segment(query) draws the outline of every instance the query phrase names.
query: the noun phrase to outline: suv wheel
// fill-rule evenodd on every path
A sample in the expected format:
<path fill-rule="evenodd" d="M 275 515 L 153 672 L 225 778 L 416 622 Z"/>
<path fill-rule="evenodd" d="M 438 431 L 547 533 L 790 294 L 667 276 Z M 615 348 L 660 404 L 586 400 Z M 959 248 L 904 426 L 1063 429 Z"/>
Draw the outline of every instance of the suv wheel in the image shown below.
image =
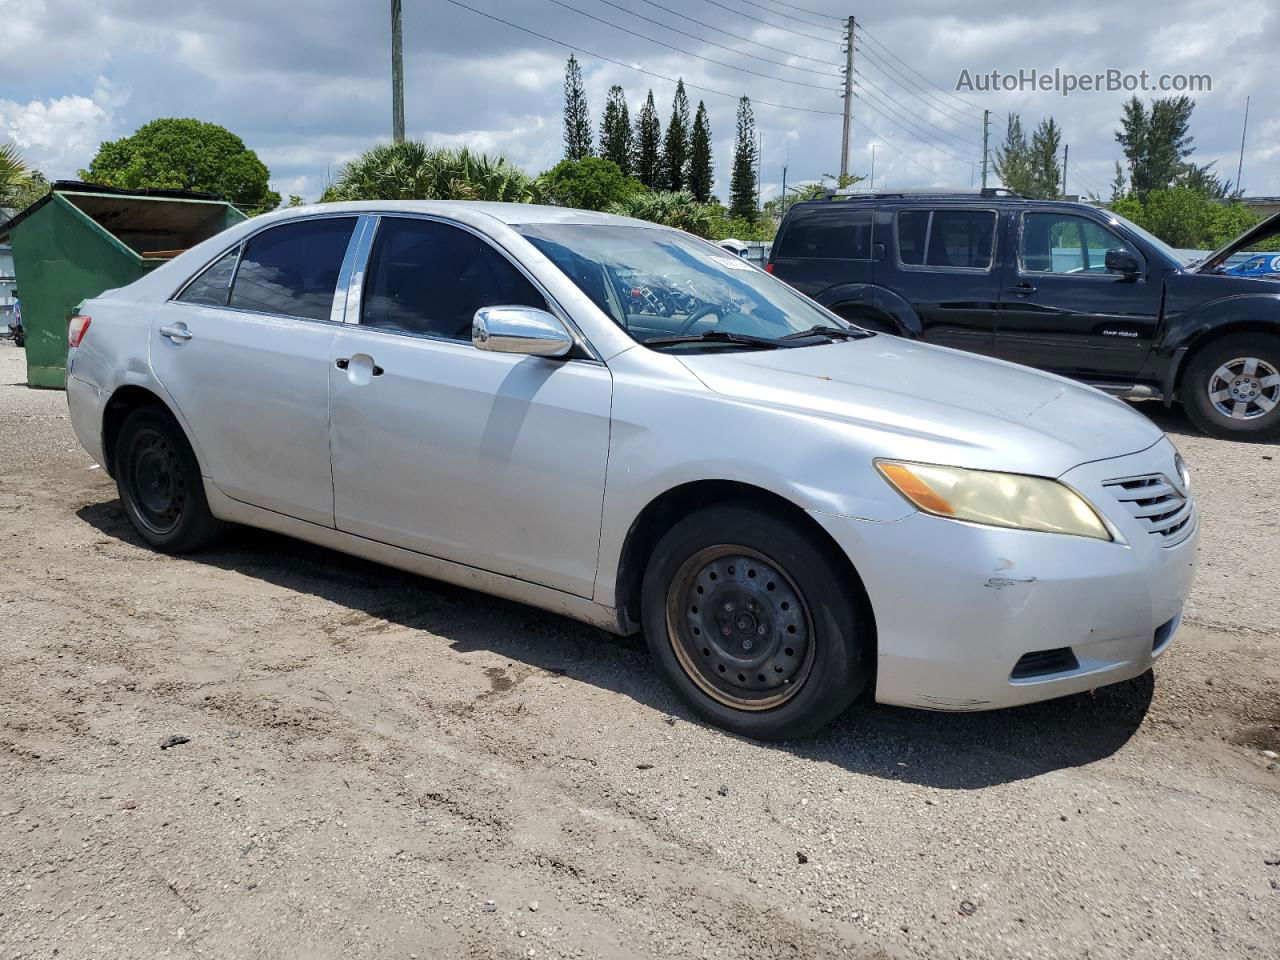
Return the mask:
<path fill-rule="evenodd" d="M 1280 336 L 1243 333 L 1224 337 L 1198 352 L 1189 363 L 1181 388 L 1182 402 L 1191 420 L 1202 430 L 1212 436 L 1234 439 L 1267 440 L 1280 435 Z"/>
<path fill-rule="evenodd" d="M 221 531 L 223 525 L 209 511 L 198 463 L 178 423 L 167 409 L 153 405 L 136 409 L 126 417 L 116 443 L 114 469 L 120 497 L 131 523 L 146 542 L 155 549 L 168 553 L 182 553 L 196 550 L 210 543 Z"/>
<path fill-rule="evenodd" d="M 846 709 L 867 684 L 868 670 L 863 657 L 872 633 L 865 599 L 810 538 L 791 525 L 747 506 L 722 506 L 699 511 L 679 523 L 661 539 L 648 563 L 642 590 L 642 616 L 647 643 L 661 672 L 683 701 L 707 721 L 742 735 L 770 741 L 810 735 Z"/>

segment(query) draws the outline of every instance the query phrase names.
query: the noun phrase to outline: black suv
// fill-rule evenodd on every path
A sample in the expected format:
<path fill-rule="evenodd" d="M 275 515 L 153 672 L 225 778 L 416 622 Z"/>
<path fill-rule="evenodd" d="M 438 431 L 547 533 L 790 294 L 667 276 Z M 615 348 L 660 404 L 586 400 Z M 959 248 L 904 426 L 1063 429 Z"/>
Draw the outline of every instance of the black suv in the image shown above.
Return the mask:
<path fill-rule="evenodd" d="M 766 269 L 840 315 L 865 327 L 1030 365 L 1087 382 L 1117 396 L 1180 401 L 1193 421 L 1208 434 L 1239 439 L 1270 439 L 1280 435 L 1280 278 L 1240 277 L 1221 273 L 1227 257 L 1280 231 L 1280 215 L 1268 219 L 1207 259 L 1192 264 L 1150 233 L 1107 210 L 1081 203 L 1027 200 L 999 189 L 964 195 L 890 193 L 837 196 L 794 204 L 781 223 Z"/>

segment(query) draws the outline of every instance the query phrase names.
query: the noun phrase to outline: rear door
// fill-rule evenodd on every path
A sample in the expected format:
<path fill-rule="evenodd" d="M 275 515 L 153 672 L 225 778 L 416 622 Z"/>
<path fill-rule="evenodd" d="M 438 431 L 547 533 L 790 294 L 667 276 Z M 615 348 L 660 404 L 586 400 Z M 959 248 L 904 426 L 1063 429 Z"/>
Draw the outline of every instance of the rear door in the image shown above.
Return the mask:
<path fill-rule="evenodd" d="M 894 211 L 892 251 L 884 263 L 878 265 L 878 282 L 898 293 L 915 308 L 921 324 L 921 338 L 927 342 L 983 354 L 991 354 L 994 348 L 995 313 L 999 303 L 1000 273 L 998 269 L 999 213 L 991 208 L 950 206 L 934 208 L 911 206 Z"/>
<path fill-rule="evenodd" d="M 996 355 L 1008 360 L 1085 379 L 1129 379 L 1138 373 L 1152 344 L 1161 311 L 1162 285 L 1160 275 L 1148 276 L 1147 263 L 1135 246 L 1096 219 L 1071 211 L 1033 208 L 1022 212 L 1010 227 L 1010 241 L 1015 255 L 1008 258 L 996 335 Z M 1107 251 L 1124 248 L 1137 258 L 1140 269 L 1136 279 L 1108 272 L 1104 263 Z"/>
<path fill-rule="evenodd" d="M 357 217 L 312 217 L 267 228 L 223 255 L 156 313 L 151 329 L 151 364 L 188 426 L 215 484 L 226 494 L 244 502 L 318 524 L 333 526 L 333 495 L 329 456 L 329 370 L 332 341 L 341 325 L 341 304 L 335 314 L 335 293 Z"/>

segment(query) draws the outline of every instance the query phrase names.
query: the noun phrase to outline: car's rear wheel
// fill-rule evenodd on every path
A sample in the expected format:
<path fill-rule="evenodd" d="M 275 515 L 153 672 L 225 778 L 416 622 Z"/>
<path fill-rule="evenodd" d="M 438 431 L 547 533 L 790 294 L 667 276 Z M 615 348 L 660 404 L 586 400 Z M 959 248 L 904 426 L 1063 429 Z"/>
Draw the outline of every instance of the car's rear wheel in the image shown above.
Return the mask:
<path fill-rule="evenodd" d="M 221 532 L 223 525 L 210 513 L 197 461 L 179 425 L 171 414 L 162 407 L 151 405 L 134 410 L 126 417 L 116 441 L 114 471 L 121 500 L 132 524 L 145 541 L 155 549 L 170 553 L 190 552 L 207 545 Z"/>
<path fill-rule="evenodd" d="M 1280 337 L 1266 334 L 1243 333 L 1227 336 L 1210 344 L 1191 358 L 1182 384 L 1181 398 L 1190 419 L 1203 431 L 1213 436 L 1235 439 L 1270 440 L 1280 435 Z"/>
<path fill-rule="evenodd" d="M 705 509 L 681 521 L 660 540 L 650 559 L 643 584 L 642 615 L 647 642 L 661 672 L 680 697 L 702 717 L 733 732 L 762 739 L 787 739 L 811 734 L 843 711 L 866 686 L 872 632 L 861 585 L 844 576 L 822 546 L 798 527 L 748 506 L 725 506 Z"/>

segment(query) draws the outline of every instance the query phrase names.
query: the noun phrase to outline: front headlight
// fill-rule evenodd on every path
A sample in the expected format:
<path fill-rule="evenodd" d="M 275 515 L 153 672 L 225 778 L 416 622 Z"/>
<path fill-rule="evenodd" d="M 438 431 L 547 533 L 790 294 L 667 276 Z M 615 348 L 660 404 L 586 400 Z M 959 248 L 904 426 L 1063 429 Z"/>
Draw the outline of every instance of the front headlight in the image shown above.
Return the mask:
<path fill-rule="evenodd" d="M 889 483 L 912 504 L 925 512 L 944 517 L 995 526 L 1090 537 L 1110 541 L 1112 536 L 1094 508 L 1072 489 L 1054 480 L 1024 475 L 883 460 L 878 460 L 875 465 Z"/>

